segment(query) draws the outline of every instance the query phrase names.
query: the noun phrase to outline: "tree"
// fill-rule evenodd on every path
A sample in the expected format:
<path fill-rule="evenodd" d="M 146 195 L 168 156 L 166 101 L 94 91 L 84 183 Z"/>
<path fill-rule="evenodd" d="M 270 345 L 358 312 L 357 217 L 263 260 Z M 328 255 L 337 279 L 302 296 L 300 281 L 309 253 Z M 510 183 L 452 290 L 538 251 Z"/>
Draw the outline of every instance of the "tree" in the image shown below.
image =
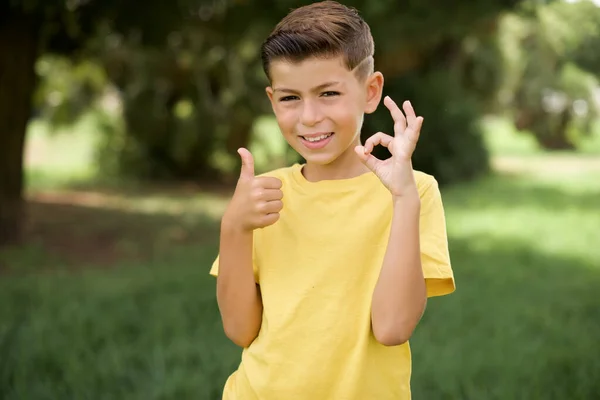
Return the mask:
<path fill-rule="evenodd" d="M 113 0 L 10 0 L 0 5 L 0 42 L 2 53 L 11 55 L 0 60 L 0 246 L 20 238 L 23 215 L 23 149 L 26 125 L 31 113 L 31 100 L 37 84 L 35 70 L 36 61 L 40 55 L 50 53 L 65 54 L 72 58 L 89 56 L 91 50 L 98 51 L 99 37 L 119 37 L 127 44 L 116 51 L 94 55 L 102 57 L 110 77 L 125 99 L 126 137 L 129 146 L 123 154 L 134 154 L 128 160 L 152 162 L 151 168 L 144 168 L 148 176 L 166 174 L 187 176 L 210 171 L 207 159 L 220 147 L 231 153 L 248 141 L 249 128 L 255 116 L 268 109 L 262 104 L 255 104 L 255 95 L 264 85 L 257 53 L 262 38 L 289 9 L 307 3 L 294 0 L 180 0 L 173 2 L 154 0 L 137 4 Z M 386 86 L 390 93 L 396 93 L 398 98 L 418 88 L 401 76 L 416 76 L 425 84 L 431 80 L 448 82 L 456 78 L 456 73 L 441 75 L 435 72 L 449 67 L 459 75 L 465 38 L 493 25 L 499 14 L 517 4 L 519 0 L 457 0 L 451 4 L 442 0 L 404 5 L 393 2 L 357 0 L 343 3 L 357 7 L 370 23 L 377 42 L 377 63 L 394 84 Z M 462 152 L 448 141 L 440 141 L 448 127 L 438 126 L 433 134 L 424 137 L 433 153 L 423 154 L 419 163 L 430 172 L 443 171 L 462 158 Z M 449 115 L 441 120 L 464 125 L 453 127 L 456 136 L 462 131 L 475 138 L 472 126 L 473 110 L 464 109 L 456 115 Z M 447 175 L 447 180 L 469 177 L 472 171 L 482 170 L 479 161 L 468 166 L 464 164 L 454 173 Z M 454 102 L 455 98 L 446 93 L 431 101 L 440 105 Z M 152 113 L 152 99 L 158 99 L 163 115 Z M 136 93 L 130 91 L 133 76 L 143 89 Z M 432 154 L 444 154 L 443 163 L 429 162 Z M 482 148 L 476 139 L 468 142 L 481 154 Z M 156 64 L 137 64 L 133 56 Z M 136 51 L 132 56 L 122 53 L 131 49 Z M 172 117 L 183 112 L 187 119 Z M 169 90 L 160 92 L 165 81 Z M 435 111 L 442 112 L 446 108 L 439 105 Z"/>
<path fill-rule="evenodd" d="M 590 2 L 583 1 L 575 3 L 553 2 L 546 4 L 527 2 L 524 8 L 503 20 L 501 31 L 505 64 L 504 103 L 510 109 L 518 129 L 529 130 L 544 149 L 574 149 L 577 144 L 577 131 L 584 133 L 589 131 L 588 127 L 599 114 L 600 110 L 595 98 L 600 74 L 600 8 Z"/>
<path fill-rule="evenodd" d="M 131 2 L 121 2 L 114 0 L 93 1 L 61 0 L 9 0 L 0 3 L 0 50 L 4 56 L 0 58 L 0 246 L 17 241 L 21 237 L 24 213 L 23 192 L 24 181 L 23 172 L 23 155 L 26 127 L 31 114 L 32 97 L 37 85 L 35 67 L 38 57 L 45 53 L 61 53 L 75 57 L 84 49 L 88 40 L 93 37 L 98 27 L 108 24 L 113 29 L 125 32 L 144 32 L 143 42 L 162 44 L 171 28 L 177 26 L 191 10 L 197 10 L 199 5 L 192 1 L 179 3 L 179 7 L 175 7 L 173 3 L 160 1 L 146 2 L 143 7 L 134 6 Z"/>

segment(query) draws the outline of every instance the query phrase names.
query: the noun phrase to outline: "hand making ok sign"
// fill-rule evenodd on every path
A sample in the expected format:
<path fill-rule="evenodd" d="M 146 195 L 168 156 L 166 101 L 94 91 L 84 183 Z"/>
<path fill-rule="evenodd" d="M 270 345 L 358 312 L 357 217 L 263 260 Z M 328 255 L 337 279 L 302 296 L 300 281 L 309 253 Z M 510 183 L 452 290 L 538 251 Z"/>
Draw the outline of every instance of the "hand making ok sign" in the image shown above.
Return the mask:
<path fill-rule="evenodd" d="M 413 173 L 411 158 L 420 134 L 423 117 L 417 117 L 409 101 L 405 101 L 403 105 L 405 115 L 402 111 L 390 97 L 386 96 L 384 100 L 385 106 L 389 109 L 394 121 L 394 136 L 379 132 L 368 138 L 363 146 L 357 146 L 355 150 L 359 157 L 367 167 L 373 171 L 390 191 L 394 198 L 398 198 L 416 194 L 416 186 Z M 386 160 L 379 160 L 370 153 L 376 145 L 382 145 L 388 148 L 392 156 Z"/>

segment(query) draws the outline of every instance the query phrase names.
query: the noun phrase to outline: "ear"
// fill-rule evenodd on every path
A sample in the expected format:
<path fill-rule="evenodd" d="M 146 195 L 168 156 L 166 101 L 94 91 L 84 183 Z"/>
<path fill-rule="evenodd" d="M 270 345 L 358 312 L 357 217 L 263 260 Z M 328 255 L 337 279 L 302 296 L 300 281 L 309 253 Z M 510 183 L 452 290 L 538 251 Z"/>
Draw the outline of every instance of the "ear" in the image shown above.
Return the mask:
<path fill-rule="evenodd" d="M 273 90 L 271 86 L 267 86 L 265 90 L 270 102 L 273 109 L 275 105 L 273 95 Z"/>
<path fill-rule="evenodd" d="M 381 100 L 382 96 L 384 82 L 384 78 L 382 73 L 377 71 L 372 74 L 367 78 L 365 82 L 366 96 L 366 101 L 365 108 L 364 112 L 368 114 L 373 113 L 377 108 Z"/>

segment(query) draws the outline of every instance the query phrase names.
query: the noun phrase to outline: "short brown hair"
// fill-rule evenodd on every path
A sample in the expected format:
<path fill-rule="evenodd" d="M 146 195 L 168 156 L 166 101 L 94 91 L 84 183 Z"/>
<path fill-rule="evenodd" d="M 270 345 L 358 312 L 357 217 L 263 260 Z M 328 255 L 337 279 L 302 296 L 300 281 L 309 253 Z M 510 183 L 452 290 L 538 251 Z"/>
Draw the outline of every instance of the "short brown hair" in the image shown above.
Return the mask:
<path fill-rule="evenodd" d="M 321 57 L 325 58 L 342 56 L 346 67 L 351 71 L 357 68 L 356 73 L 360 80 L 373 71 L 374 43 L 369 25 L 365 22 L 356 9 L 341 4 L 335 1 L 326 0 L 301 7 L 293 10 L 279 22 L 261 47 L 261 55 L 264 72 L 271 81 L 270 66 L 274 60 L 283 60 L 291 62 L 300 62 L 311 57 Z"/>

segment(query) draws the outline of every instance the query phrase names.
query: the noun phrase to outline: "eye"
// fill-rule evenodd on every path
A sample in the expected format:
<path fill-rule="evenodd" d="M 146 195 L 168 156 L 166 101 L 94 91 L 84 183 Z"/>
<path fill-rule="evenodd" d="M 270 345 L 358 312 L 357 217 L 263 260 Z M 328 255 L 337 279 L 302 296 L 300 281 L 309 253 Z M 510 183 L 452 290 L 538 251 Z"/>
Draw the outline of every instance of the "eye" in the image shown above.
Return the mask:
<path fill-rule="evenodd" d="M 336 96 L 340 95 L 340 93 L 335 91 L 326 91 L 328 92 L 323 92 L 322 95 L 324 97 L 329 97 Z"/>
<path fill-rule="evenodd" d="M 291 95 L 293 96 L 286 96 L 279 99 L 280 102 L 284 102 L 299 99 L 297 98 L 299 97 Z"/>

